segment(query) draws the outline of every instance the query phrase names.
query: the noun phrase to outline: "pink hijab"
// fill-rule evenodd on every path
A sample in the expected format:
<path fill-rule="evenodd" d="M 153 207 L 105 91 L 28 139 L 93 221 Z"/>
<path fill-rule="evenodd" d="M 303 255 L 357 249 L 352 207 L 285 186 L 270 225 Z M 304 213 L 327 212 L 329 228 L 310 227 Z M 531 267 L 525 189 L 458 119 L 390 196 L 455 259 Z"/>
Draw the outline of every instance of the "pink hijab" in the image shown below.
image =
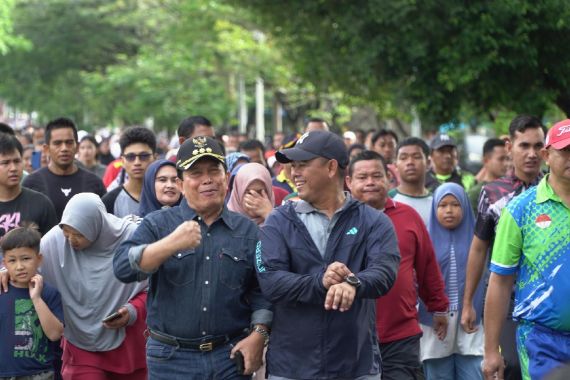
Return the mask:
<path fill-rule="evenodd" d="M 229 210 L 239 213 L 249 218 L 259 225 L 264 222 L 261 217 L 251 218 L 246 212 L 242 205 L 244 195 L 247 188 L 253 181 L 258 180 L 264 183 L 266 192 L 268 195 L 272 205 L 274 206 L 275 202 L 271 178 L 267 169 L 263 165 L 256 163 L 248 163 L 240 166 L 239 170 L 235 177 L 233 187 L 227 206 Z"/>

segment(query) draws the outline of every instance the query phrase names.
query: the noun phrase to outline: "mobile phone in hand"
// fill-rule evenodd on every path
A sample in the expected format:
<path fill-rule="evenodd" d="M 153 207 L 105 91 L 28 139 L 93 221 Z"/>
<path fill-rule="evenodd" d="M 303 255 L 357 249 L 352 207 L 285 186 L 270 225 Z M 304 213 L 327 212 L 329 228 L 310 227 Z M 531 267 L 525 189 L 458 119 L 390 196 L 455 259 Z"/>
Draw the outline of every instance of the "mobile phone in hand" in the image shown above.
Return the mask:
<path fill-rule="evenodd" d="M 105 322 L 110 322 L 117 319 L 121 317 L 121 314 L 117 311 L 105 317 L 102 321 L 102 322 L 107 323 Z"/>
<path fill-rule="evenodd" d="M 235 362 L 237 374 L 242 375 L 243 375 L 245 370 L 244 359 L 243 355 L 240 351 L 236 351 L 234 354 L 233 362 L 234 361 Z"/>

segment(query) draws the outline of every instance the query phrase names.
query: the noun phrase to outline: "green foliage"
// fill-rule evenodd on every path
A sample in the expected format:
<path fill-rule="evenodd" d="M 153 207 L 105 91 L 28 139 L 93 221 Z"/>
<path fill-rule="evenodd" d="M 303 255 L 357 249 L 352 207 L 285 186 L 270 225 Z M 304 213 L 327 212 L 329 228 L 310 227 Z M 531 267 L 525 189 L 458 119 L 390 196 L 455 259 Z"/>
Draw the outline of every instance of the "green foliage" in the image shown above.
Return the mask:
<path fill-rule="evenodd" d="M 338 114 L 335 110 L 343 98 L 342 94 L 322 95 L 309 83 L 299 80 L 293 71 L 291 62 L 274 43 L 274 39 L 255 29 L 248 12 L 216 0 L 18 0 L 11 19 L 15 32 L 30 41 L 30 49 L 9 52 L 0 62 L 0 97 L 22 111 L 37 111 L 43 120 L 61 115 L 71 116 L 88 128 L 93 125 L 120 125 L 139 124 L 149 117 L 153 118 L 156 129 L 175 130 L 179 121 L 190 114 L 205 114 L 217 125 L 237 125 L 237 80 L 243 78 L 247 84 L 247 106 L 253 107 L 253 84 L 259 75 L 264 79 L 266 87 L 266 105 L 271 106 L 273 93 L 278 93 L 293 124 L 314 108 L 346 117 L 346 106 Z"/>
<path fill-rule="evenodd" d="M 3 0 L 0 4 L 0 56 L 6 54 L 11 49 L 29 48 L 29 45 L 26 40 L 16 35 L 14 35 L 12 19 L 12 15 L 15 3 L 15 0 Z"/>
<path fill-rule="evenodd" d="M 286 44 L 299 71 L 308 79 L 323 87 L 333 86 L 349 94 L 381 104 L 386 100 L 382 95 L 387 88 L 397 89 L 399 98 L 416 105 L 423 121 L 434 125 L 459 118 L 465 108 L 484 115 L 498 109 L 542 115 L 555 102 L 566 114 L 570 115 L 570 64 L 561 54 L 570 41 L 570 3 L 559 0 L 535 2 L 519 0 L 459 2 L 455 1 L 373 0 L 364 2 L 334 1 L 281 2 L 258 0 L 233 0 L 259 15 L 259 23 Z"/>
<path fill-rule="evenodd" d="M 134 0 L 128 1 L 124 0 L 110 5 L 108 1 L 100 0 L 84 0 L 80 1 L 60 0 L 45 1 L 39 0 L 17 1 L 13 14 L 15 34 L 24 36 L 31 45 L 30 49 L 9 51 L 0 62 L 0 75 L 3 79 L 0 83 L 0 96 L 13 105 L 28 111 L 37 110 L 45 119 L 60 115 L 69 115 L 81 120 L 86 107 L 86 99 L 83 92 L 84 86 L 81 73 L 103 71 L 108 65 L 118 61 L 119 57 L 132 55 L 137 52 L 138 35 L 133 22 L 123 23 L 120 15 L 133 9 L 136 4 Z"/>

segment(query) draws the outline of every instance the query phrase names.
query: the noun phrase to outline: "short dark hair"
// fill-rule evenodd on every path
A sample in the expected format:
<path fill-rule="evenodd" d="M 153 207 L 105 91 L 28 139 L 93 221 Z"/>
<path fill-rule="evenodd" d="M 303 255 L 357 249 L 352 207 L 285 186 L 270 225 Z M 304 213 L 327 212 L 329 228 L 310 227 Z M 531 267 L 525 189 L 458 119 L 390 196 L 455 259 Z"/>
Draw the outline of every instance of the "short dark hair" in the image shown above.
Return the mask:
<path fill-rule="evenodd" d="M 509 135 L 512 141 L 516 136 L 516 132 L 523 133 L 530 128 L 538 128 L 542 129 L 546 137 L 547 129 L 539 118 L 529 115 L 517 115 L 511 122 L 509 126 Z"/>
<path fill-rule="evenodd" d="M 377 141 L 380 137 L 388 136 L 392 136 L 397 144 L 399 140 L 398 137 L 394 131 L 386 129 L 381 129 L 373 134 L 371 141 L 372 145 L 375 145 Z"/>
<path fill-rule="evenodd" d="M 308 119 L 306 123 L 307 125 L 312 122 L 315 122 L 324 123 L 328 125 L 328 122 L 325 120 L 321 118 L 312 117 Z"/>
<path fill-rule="evenodd" d="M 399 151 L 402 147 L 409 146 L 416 146 L 420 147 L 426 158 L 429 157 L 430 153 L 430 149 L 426 142 L 419 138 L 415 137 L 408 137 L 403 140 L 397 145 L 396 152 L 396 158 L 397 156 Z"/>
<path fill-rule="evenodd" d="M 357 149 L 364 150 L 362 151 L 366 150 L 366 146 L 364 144 L 356 143 L 349 146 L 351 147 L 348 148 L 348 152 L 349 158 L 352 151 L 353 151 Z"/>
<path fill-rule="evenodd" d="M 258 140 L 253 139 L 251 140 L 244 141 L 239 144 L 239 146 L 238 151 L 251 150 L 261 149 L 262 152 L 265 153 L 265 148 L 263 144 L 263 143 Z"/>
<path fill-rule="evenodd" d="M 5 134 L 15 135 L 15 133 L 12 127 L 6 123 L 0 122 L 0 133 L 7 133 Z"/>
<path fill-rule="evenodd" d="M 87 140 L 94 144 L 97 149 L 99 146 L 99 144 L 93 135 L 86 135 L 81 138 L 80 143 Z"/>
<path fill-rule="evenodd" d="M 19 152 L 22 157 L 23 154 L 23 148 L 19 140 L 13 135 L 4 133 L 0 133 L 0 154 L 9 154 L 15 151 Z"/>
<path fill-rule="evenodd" d="M 70 118 L 61 117 L 56 119 L 49 121 L 45 128 L 45 144 L 49 144 L 51 139 L 51 135 L 52 131 L 56 129 L 67 128 L 72 128 L 74 136 L 76 143 L 78 140 L 78 135 L 77 128 L 75 124 Z"/>
<path fill-rule="evenodd" d="M 122 133 L 119 139 L 119 143 L 121 150 L 121 154 L 129 146 L 136 143 L 140 143 L 148 145 L 151 149 L 154 154 L 156 151 L 156 138 L 153 132 L 148 129 L 144 127 L 129 127 Z"/>
<path fill-rule="evenodd" d="M 497 138 L 490 138 L 484 143 L 483 148 L 483 156 L 485 156 L 489 154 L 492 154 L 495 147 L 504 147 L 506 143 L 505 142 L 504 140 Z"/>
<path fill-rule="evenodd" d="M 189 138 L 194 132 L 195 128 L 199 125 L 203 125 L 208 127 L 212 127 L 212 123 L 206 117 L 197 115 L 198 116 L 191 116 L 183 120 L 180 124 L 178 128 L 177 133 L 179 137 Z"/>
<path fill-rule="evenodd" d="M 28 248 L 32 249 L 39 254 L 41 235 L 36 224 L 31 223 L 20 227 L 19 227 L 8 232 L 0 241 L 0 247 L 4 252 L 19 248 Z"/>
<path fill-rule="evenodd" d="M 352 177 L 354 169 L 355 164 L 360 161 L 364 161 L 375 160 L 380 161 L 384 169 L 386 176 L 388 173 L 388 169 L 386 160 L 378 153 L 374 151 L 370 150 L 364 150 L 355 156 L 350 162 L 348 168 L 348 176 Z"/>

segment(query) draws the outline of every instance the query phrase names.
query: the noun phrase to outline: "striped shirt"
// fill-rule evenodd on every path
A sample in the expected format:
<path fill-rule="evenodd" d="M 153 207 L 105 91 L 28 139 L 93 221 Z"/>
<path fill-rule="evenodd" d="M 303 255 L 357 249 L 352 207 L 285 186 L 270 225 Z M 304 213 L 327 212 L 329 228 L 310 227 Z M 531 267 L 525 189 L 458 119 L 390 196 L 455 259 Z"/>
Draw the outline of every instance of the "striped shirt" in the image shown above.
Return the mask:
<path fill-rule="evenodd" d="M 459 300 L 459 294 L 457 272 L 457 268 L 455 250 L 454 246 L 452 244 L 450 252 L 450 261 L 449 280 L 448 284 L 449 284 L 448 294 L 449 302 L 449 310 L 454 311 L 458 310 Z"/>

